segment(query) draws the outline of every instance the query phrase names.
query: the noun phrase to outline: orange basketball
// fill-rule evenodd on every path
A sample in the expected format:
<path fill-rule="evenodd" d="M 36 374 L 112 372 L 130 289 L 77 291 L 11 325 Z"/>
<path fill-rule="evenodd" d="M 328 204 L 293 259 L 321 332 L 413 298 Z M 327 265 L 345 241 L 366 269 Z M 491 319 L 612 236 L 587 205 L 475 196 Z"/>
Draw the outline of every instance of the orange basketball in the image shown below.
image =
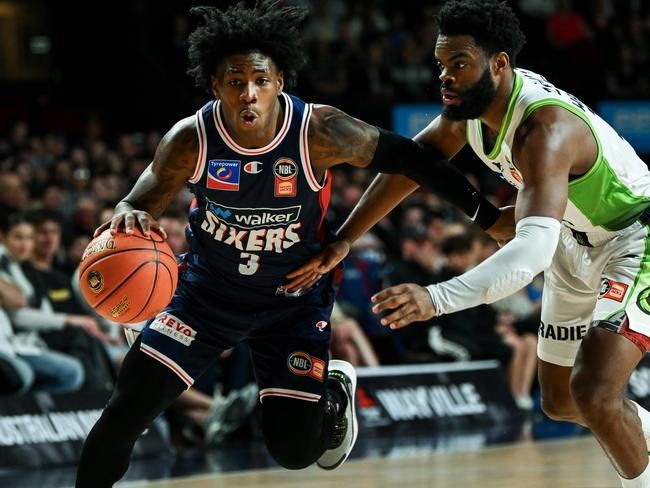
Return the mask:
<path fill-rule="evenodd" d="M 137 227 L 132 235 L 118 233 L 112 236 L 108 229 L 91 241 L 83 253 L 79 272 L 80 288 L 86 300 L 97 313 L 109 320 L 121 323 L 136 323 L 147 319 L 157 314 L 170 302 L 176 287 L 178 278 L 176 260 L 170 247 L 158 233 L 152 230 L 149 236 L 145 236 Z"/>

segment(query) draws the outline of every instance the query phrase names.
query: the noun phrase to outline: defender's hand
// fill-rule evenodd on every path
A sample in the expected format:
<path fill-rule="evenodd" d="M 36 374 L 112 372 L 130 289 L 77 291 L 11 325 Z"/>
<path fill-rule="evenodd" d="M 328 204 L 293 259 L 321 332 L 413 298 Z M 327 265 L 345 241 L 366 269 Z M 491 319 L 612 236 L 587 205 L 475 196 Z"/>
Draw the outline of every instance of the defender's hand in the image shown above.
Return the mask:
<path fill-rule="evenodd" d="M 332 269 L 341 261 L 346 257 L 350 250 L 350 245 L 348 241 L 342 240 L 335 240 L 329 244 L 303 265 L 285 276 L 290 280 L 286 285 L 287 291 L 294 291 L 302 288 L 306 290 L 310 288 L 324 275 Z"/>
<path fill-rule="evenodd" d="M 514 238 L 516 231 L 516 227 L 514 215 L 515 211 L 515 206 L 507 206 L 501 208 L 501 215 L 497 221 L 492 226 L 485 231 L 502 246 L 513 238 Z"/>
<path fill-rule="evenodd" d="M 163 228 L 159 224 L 148 212 L 134 209 L 115 213 L 110 221 L 104 223 L 96 229 L 93 237 L 97 237 L 102 232 L 108 228 L 113 235 L 120 231 L 122 224 L 124 227 L 123 231 L 127 234 L 132 234 L 137 221 L 144 235 L 149 235 L 152 228 L 156 230 L 166 239 L 167 235 Z"/>
<path fill-rule="evenodd" d="M 430 295 L 427 289 L 416 284 L 410 283 L 390 287 L 374 295 L 371 300 L 377 304 L 373 306 L 372 311 L 377 314 L 381 313 L 382 311 L 395 309 L 395 311 L 380 320 L 382 325 L 389 325 L 391 329 L 398 329 L 416 321 L 422 321 L 430 319 L 435 316 L 436 312 Z"/>

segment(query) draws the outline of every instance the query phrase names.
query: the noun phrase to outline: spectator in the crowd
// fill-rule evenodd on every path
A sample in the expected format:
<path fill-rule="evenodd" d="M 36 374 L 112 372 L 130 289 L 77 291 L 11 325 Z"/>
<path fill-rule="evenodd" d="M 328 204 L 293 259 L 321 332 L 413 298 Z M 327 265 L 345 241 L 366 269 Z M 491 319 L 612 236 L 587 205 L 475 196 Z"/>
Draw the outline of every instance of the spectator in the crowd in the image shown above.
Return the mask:
<path fill-rule="evenodd" d="M 422 222 L 416 223 L 411 220 L 411 223 L 403 227 L 399 234 L 401 257 L 390 261 L 390 270 L 385 277 L 385 284 L 389 286 L 401 283 L 410 282 L 423 285 L 437 281 L 436 272 L 445 264 L 439 249 L 430 238 L 426 228 Z M 428 345 L 428 332 L 432 324 L 431 320 L 420 324 L 416 327 L 406 327 L 393 332 L 399 336 L 404 348 L 404 362 L 426 362 L 440 359 Z"/>
<path fill-rule="evenodd" d="M 12 214 L 6 218 L 1 228 L 2 244 L 0 244 L 0 287 L 13 286 L 24 299 L 24 305 L 15 302 L 9 304 L 5 310 L 11 320 L 11 332 L 6 323 L 3 328 L 11 348 L 13 365 L 21 377 L 23 385 L 20 392 L 30 389 L 58 393 L 78 391 L 84 383 L 84 370 L 80 361 L 70 356 L 50 350 L 36 331 L 60 329 L 66 326 L 83 326 L 86 322 L 75 315 L 57 314 L 52 311 L 51 306 L 43 297 L 38 295 L 22 270 L 21 265 L 27 262 L 32 253 L 34 237 L 33 225 L 22 214 Z"/>
<path fill-rule="evenodd" d="M 486 304 L 462 311 L 437 317 L 431 320 L 437 325 L 429 330 L 428 342 L 432 350 L 442 356 L 446 356 L 455 360 L 467 360 L 498 359 L 507 372 L 510 388 L 517 405 L 523 409 L 531 409 L 533 404 L 530 395 L 536 369 L 536 336 L 528 334 L 522 337 L 513 329 L 508 319 L 499 315 L 494 308 Z M 475 264 L 472 238 L 465 233 L 449 237 L 443 244 L 443 252 L 447 259 L 447 266 L 438 274 L 436 282 L 445 281 L 462 274 Z"/>
<path fill-rule="evenodd" d="M 346 315 L 337 303 L 335 303 L 330 319 L 330 323 L 332 331 L 330 348 L 332 358 L 345 360 L 356 366 L 379 366 L 379 360 L 372 345 L 358 323 L 355 319 Z M 328 326 L 324 322 L 323 327 Z"/>
<path fill-rule="evenodd" d="M 160 226 L 164 229 L 167 235 L 167 242 L 176 256 L 178 256 L 184 253 L 189 249 L 185 235 L 185 229 L 187 222 L 186 216 L 180 212 L 171 211 L 167 211 L 160 217 L 159 222 Z"/>
<path fill-rule="evenodd" d="M 55 259 L 61 244 L 62 225 L 59 217 L 54 213 L 44 210 L 34 212 L 28 216 L 35 228 L 35 243 L 30 268 L 23 270 L 33 287 L 43 295 L 44 300 L 48 300 L 54 312 L 87 317 L 89 326 L 85 328 L 68 327 L 58 330 L 40 332 L 41 336 L 51 348 L 73 356 L 80 360 L 84 366 L 87 388 L 100 389 L 111 389 L 115 379 L 112 364 L 102 343 L 108 344 L 115 341 L 103 331 L 94 317 L 88 314 L 77 298 L 72 288 L 70 276 L 59 270 L 54 268 Z"/>

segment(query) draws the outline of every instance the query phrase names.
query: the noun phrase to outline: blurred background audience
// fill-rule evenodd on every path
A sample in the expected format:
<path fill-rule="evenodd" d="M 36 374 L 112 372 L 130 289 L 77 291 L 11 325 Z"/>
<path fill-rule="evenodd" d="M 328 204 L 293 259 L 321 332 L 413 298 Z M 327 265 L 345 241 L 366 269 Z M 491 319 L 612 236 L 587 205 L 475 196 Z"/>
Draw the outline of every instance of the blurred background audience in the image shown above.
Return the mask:
<path fill-rule="evenodd" d="M 177 120 L 192 113 L 208 99 L 185 76 L 187 39 L 194 22 L 185 3 L 137 0 L 113 9 L 110 4 L 97 5 L 94 17 L 102 22 L 85 22 L 86 10 L 67 3 L 35 2 L 30 7 L 44 20 L 33 28 L 44 35 L 33 37 L 30 54 L 24 58 L 25 71 L 0 61 L 0 177 L 0 394 L 22 394 L 29 390 L 74 391 L 84 388 L 110 389 L 126 346 L 119 325 L 100 320 L 79 300 L 73 275 L 95 228 L 107 218 L 150 161 L 162 134 Z M 417 190 L 354 246 L 348 258 L 332 323 L 332 355 L 362 365 L 495 359 L 504 365 L 514 398 L 522 409 L 531 409 L 541 280 L 499 303 L 433 319 L 395 332 L 385 329 L 370 310 L 370 297 L 386 285 L 407 282 L 428 284 L 460 274 L 490 256 L 498 246 L 455 209 L 437 197 Z M 398 103 L 439 103 L 439 83 L 433 54 L 436 34 L 433 18 L 441 2 L 391 1 L 293 0 L 285 2 L 307 6 L 312 12 L 302 32 L 311 63 L 300 75 L 295 94 L 311 102 L 332 104 L 368 122 L 391 129 L 392 107 Z M 650 97 L 650 2 L 627 0 L 521 0 L 509 2 L 519 13 L 528 41 L 518 62 L 592 105 L 603 99 Z M 217 442 L 239 427 L 255 405 L 256 395 L 245 346 L 227 353 L 211 373 L 175 405 L 201 442 Z M 333 194 L 327 217 L 335 229 L 342 223 L 374 176 L 351 168 L 339 168 L 333 174 Z M 185 252 L 184 229 L 191 195 L 184 191 L 160 220 L 177 255 Z M 513 204 L 514 191 L 482 166 L 461 169 L 498 205 Z M 6 45 L 0 54 L 23 48 Z M 21 18 L 19 1 L 14 14 Z"/>

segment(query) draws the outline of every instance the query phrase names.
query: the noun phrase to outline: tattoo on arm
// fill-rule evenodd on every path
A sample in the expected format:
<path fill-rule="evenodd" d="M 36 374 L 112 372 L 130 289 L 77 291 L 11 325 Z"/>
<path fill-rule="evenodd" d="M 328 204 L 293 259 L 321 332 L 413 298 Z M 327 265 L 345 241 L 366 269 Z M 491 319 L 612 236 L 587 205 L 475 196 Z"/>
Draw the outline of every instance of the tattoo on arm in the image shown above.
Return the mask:
<path fill-rule="evenodd" d="M 198 143 L 193 116 L 177 123 L 162 139 L 156 151 L 153 161 L 140 177 L 131 191 L 123 200 L 132 205 L 135 209 L 147 211 L 155 218 L 159 217 L 182 188 L 184 184 L 192 175 L 196 165 L 198 150 Z"/>
<path fill-rule="evenodd" d="M 360 167 L 366 167 L 373 157 L 377 144 L 379 133 L 375 127 L 348 115 L 334 107 L 324 106 L 315 106 L 312 115 L 308 135 L 310 158 L 315 168 L 325 169 L 336 164 L 345 163 Z"/>

